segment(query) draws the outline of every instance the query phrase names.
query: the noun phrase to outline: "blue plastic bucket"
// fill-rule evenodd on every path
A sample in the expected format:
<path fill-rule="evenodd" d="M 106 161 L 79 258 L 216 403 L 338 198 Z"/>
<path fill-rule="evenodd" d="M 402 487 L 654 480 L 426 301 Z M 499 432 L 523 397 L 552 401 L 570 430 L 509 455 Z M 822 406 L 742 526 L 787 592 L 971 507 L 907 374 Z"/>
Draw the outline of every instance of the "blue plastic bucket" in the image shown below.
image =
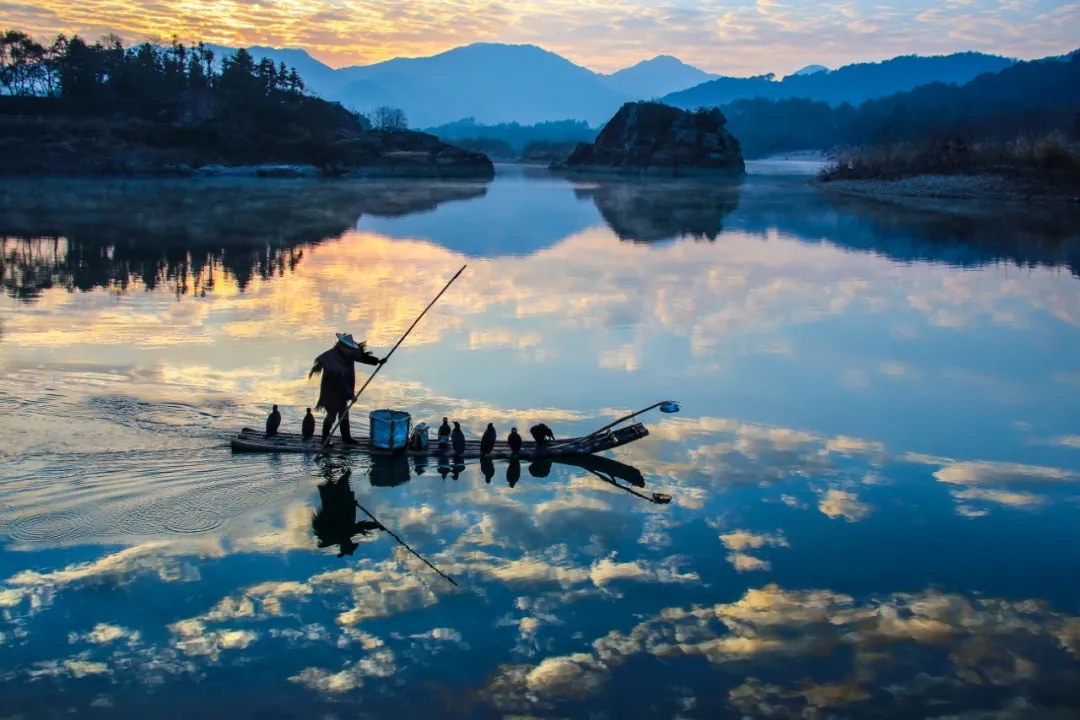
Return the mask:
<path fill-rule="evenodd" d="M 370 444 L 372 448 L 385 451 L 404 451 L 408 444 L 411 426 L 411 416 L 408 412 L 385 409 L 372 411 L 369 416 L 370 426 Z"/>

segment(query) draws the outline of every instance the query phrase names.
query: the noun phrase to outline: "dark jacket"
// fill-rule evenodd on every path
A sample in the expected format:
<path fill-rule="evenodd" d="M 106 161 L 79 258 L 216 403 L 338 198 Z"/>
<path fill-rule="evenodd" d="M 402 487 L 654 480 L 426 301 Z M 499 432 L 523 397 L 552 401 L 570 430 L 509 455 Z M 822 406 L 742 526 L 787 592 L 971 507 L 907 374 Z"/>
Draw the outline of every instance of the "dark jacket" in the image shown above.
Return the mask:
<path fill-rule="evenodd" d="M 379 358 L 366 351 L 365 343 L 360 343 L 360 348 L 354 349 L 338 341 L 335 346 L 317 357 L 309 374 L 309 378 L 317 374 L 322 373 L 319 397 L 315 408 L 335 413 L 343 412 L 355 394 L 355 376 L 354 361 L 369 365 L 379 365 Z"/>

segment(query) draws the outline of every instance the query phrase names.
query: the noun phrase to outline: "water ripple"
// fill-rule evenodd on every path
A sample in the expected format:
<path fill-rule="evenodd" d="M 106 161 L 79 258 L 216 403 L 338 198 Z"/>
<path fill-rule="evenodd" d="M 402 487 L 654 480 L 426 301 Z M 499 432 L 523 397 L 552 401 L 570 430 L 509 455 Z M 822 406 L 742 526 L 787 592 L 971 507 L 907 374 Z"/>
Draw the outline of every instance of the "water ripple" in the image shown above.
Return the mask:
<path fill-rule="evenodd" d="M 45 512 L 16 518 L 5 523 L 12 538 L 24 542 L 43 543 L 74 539 L 81 535 L 90 522 L 87 515 L 74 509 Z"/>

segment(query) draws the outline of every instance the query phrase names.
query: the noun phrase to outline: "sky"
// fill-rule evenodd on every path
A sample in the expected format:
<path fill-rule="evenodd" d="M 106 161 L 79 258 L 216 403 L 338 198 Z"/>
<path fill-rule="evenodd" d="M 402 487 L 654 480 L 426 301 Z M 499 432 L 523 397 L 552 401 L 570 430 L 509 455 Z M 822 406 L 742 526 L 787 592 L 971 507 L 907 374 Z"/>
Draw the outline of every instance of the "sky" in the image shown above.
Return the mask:
<path fill-rule="evenodd" d="M 791 72 L 807 64 L 822 64 L 833 68 L 853 62 L 874 61 L 905 54 L 937 54 L 976 49 L 1026 60 L 1064 53 L 1080 47 L 1080 0 L 834 0 L 828 3 L 799 0 L 477 0 L 63 0 L 0 1 L 0 26 L 17 28 L 41 37 L 73 32 L 94 39 L 112 32 L 129 41 L 160 40 L 176 35 L 184 42 L 196 39 L 229 46 L 256 45 L 302 48 L 333 67 L 371 63 L 399 56 L 425 56 L 474 42 L 532 43 L 598 72 L 611 72 L 660 54 L 674 55 L 709 72 L 736 75 Z"/>

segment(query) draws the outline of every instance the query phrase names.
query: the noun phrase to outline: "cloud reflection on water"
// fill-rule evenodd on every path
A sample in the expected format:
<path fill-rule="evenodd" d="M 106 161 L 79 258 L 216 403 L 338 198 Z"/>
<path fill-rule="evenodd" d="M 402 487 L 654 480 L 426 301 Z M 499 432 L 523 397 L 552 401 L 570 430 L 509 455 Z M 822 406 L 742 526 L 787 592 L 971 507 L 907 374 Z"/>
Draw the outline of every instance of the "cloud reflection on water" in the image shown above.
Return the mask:
<path fill-rule="evenodd" d="M 205 295 L 131 283 L 124 294 L 48 287 L 4 316 L 0 530 L 8 536 L 0 594 L 2 642 L 26 658 L 1 676 L 13 689 L 26 680 L 152 682 L 166 693 L 177 678 L 228 678 L 240 665 L 301 706 L 313 698 L 407 703 L 389 676 L 404 677 L 409 695 L 429 696 L 418 683 L 453 665 L 477 670 L 449 693 L 508 713 L 566 713 L 639 692 L 633 668 L 663 658 L 672 676 L 656 686 L 659 706 L 676 711 L 798 717 L 879 706 L 887 691 L 920 709 L 946 699 L 962 708 L 982 689 L 1071 681 L 1080 627 L 1068 604 L 1044 575 L 1002 593 L 996 579 L 1019 563 L 1005 554 L 992 572 L 952 570 L 950 563 L 977 555 L 961 541 L 1019 537 L 1036 557 L 1055 545 L 1028 517 L 1067 534 L 1078 470 L 1069 439 L 1080 431 L 1066 415 L 1074 389 L 1064 358 L 1076 341 L 1078 287 L 1072 278 L 1040 265 L 1019 276 L 997 265 L 969 273 L 943 264 L 907 263 L 899 241 L 877 249 L 844 211 L 793 190 L 778 203 L 750 181 L 733 208 L 671 208 L 663 197 L 637 216 L 626 188 L 594 187 L 588 200 L 625 235 L 649 240 L 724 224 L 714 243 L 632 244 L 589 222 L 527 254 L 476 258 L 440 234 L 343 229 L 336 241 L 298 239 L 304 256 L 288 273 L 221 273 Z M 357 481 L 362 501 L 465 586 L 457 591 L 379 534 L 366 539 L 348 563 L 319 551 L 310 532 L 319 472 L 302 458 L 226 457 L 222 439 L 243 425 L 258 426 L 272 400 L 293 424 L 315 395 L 305 373 L 334 330 L 346 329 L 385 348 L 464 261 L 470 274 L 428 317 L 369 395 L 372 406 L 409 407 L 420 420 L 452 414 L 470 433 L 545 420 L 568 432 L 600 425 L 644 392 L 683 400 L 684 414 L 647 418 L 651 436 L 614 454 L 674 501 L 662 507 L 629 496 L 573 467 L 506 485 L 501 464 L 491 486 L 467 469 L 456 482 L 430 471 L 395 489 Z M 943 434 L 918 428 L 960 410 L 979 418 Z M 137 599 L 172 598 L 167 611 L 146 602 L 118 618 L 116 591 Z M 58 645 L 49 631 L 82 604 L 88 609 Z M 465 202 L 452 207 L 470 222 L 483 221 L 482 205 Z M 1024 341 L 1041 351 L 1010 365 L 1011 348 Z M 702 674 L 701 659 L 735 674 Z M 716 698 L 699 691 L 732 680 Z M 7 250 L 40 246 L 7 240 Z"/>

